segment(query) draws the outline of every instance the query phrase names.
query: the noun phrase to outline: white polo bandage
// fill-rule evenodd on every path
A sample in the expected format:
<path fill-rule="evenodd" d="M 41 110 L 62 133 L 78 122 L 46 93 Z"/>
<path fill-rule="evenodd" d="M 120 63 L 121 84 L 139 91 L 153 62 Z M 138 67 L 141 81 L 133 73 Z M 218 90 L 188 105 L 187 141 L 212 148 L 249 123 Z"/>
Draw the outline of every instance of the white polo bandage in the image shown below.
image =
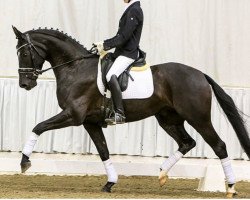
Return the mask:
<path fill-rule="evenodd" d="M 107 160 L 103 162 L 108 178 L 108 182 L 117 183 L 118 179 L 118 176 L 113 165 L 113 164 L 109 158 L 108 160 Z"/>
<path fill-rule="evenodd" d="M 221 163 L 223 168 L 227 183 L 230 184 L 234 184 L 236 183 L 235 176 L 233 172 L 233 171 L 230 159 L 228 157 L 224 159 L 221 159 Z"/>
<path fill-rule="evenodd" d="M 33 133 L 32 133 L 25 144 L 24 148 L 23 149 L 22 153 L 29 157 L 30 157 L 31 154 L 37 141 L 39 136 L 37 134 Z"/>
<path fill-rule="evenodd" d="M 176 152 L 167 159 L 166 160 L 163 164 L 162 163 L 161 169 L 167 172 L 183 157 L 183 154 L 180 152 L 178 151 Z"/>

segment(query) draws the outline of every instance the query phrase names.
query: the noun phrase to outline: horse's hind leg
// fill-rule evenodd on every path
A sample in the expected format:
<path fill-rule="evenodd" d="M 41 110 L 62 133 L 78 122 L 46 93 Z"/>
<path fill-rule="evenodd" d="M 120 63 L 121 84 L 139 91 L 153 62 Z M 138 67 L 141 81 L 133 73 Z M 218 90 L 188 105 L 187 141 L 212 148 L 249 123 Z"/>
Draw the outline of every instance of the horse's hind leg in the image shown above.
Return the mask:
<path fill-rule="evenodd" d="M 236 191 L 234 190 L 234 186 L 236 182 L 235 180 L 235 176 L 232 169 L 231 163 L 228 157 L 226 146 L 226 145 L 221 139 L 216 132 L 210 120 L 209 121 L 202 123 L 193 122 L 189 122 L 200 134 L 203 138 L 210 146 L 218 157 L 220 158 L 221 162 L 228 185 L 228 190 L 227 194 L 229 198 L 236 194 Z"/>
<path fill-rule="evenodd" d="M 166 183 L 167 179 L 167 174 L 170 169 L 189 151 L 193 148 L 195 147 L 196 143 L 186 131 L 184 127 L 184 121 L 178 114 L 173 111 L 165 111 L 160 114 L 156 115 L 156 117 L 160 125 L 177 143 L 179 147 L 177 151 L 172 155 L 162 164 L 159 179 L 161 187 L 162 186 Z"/>
<path fill-rule="evenodd" d="M 176 141 L 179 147 L 178 150 L 180 152 L 184 155 L 193 148 L 195 147 L 196 143 L 186 131 L 184 127 L 184 120 L 178 124 L 169 124 L 165 119 L 158 115 L 156 115 L 156 117 L 158 121 L 160 126 Z"/>

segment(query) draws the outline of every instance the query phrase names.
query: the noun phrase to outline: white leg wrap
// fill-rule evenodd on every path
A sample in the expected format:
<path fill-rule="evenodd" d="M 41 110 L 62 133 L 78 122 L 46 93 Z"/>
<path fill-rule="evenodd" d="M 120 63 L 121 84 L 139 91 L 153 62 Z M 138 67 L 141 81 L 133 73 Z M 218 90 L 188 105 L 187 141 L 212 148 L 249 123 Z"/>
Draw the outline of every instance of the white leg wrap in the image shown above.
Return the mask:
<path fill-rule="evenodd" d="M 163 164 L 162 163 L 161 169 L 167 172 L 183 157 L 183 154 L 180 152 L 178 151 L 176 152 L 167 159 L 166 160 Z"/>
<path fill-rule="evenodd" d="M 31 154 L 37 141 L 39 136 L 37 134 L 33 133 L 32 133 L 25 144 L 24 148 L 23 149 L 22 153 L 29 157 L 30 157 Z"/>
<path fill-rule="evenodd" d="M 109 158 L 108 160 L 107 160 L 103 162 L 108 178 L 108 182 L 117 183 L 118 179 L 118 176 L 113 165 L 113 164 Z"/>
<path fill-rule="evenodd" d="M 234 184 L 236 183 L 235 178 L 235 176 L 232 169 L 231 163 L 229 158 L 224 158 L 226 159 L 221 159 L 221 163 L 223 168 L 227 183 L 230 184 Z"/>

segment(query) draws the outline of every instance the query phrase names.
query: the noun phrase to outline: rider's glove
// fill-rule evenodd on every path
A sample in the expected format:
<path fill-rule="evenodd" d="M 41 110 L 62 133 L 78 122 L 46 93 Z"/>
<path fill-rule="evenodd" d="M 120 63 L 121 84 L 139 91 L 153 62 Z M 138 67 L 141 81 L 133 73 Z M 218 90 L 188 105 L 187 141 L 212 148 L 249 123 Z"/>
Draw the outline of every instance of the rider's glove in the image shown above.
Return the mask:
<path fill-rule="evenodd" d="M 104 44 L 103 43 L 105 42 L 102 41 L 100 42 L 95 42 L 94 45 L 96 45 L 96 49 L 97 49 L 99 55 L 102 57 L 107 53 L 104 49 Z"/>
<path fill-rule="evenodd" d="M 102 41 L 100 42 L 96 42 L 93 44 L 97 46 L 96 47 L 98 51 L 99 54 L 103 52 L 101 51 L 104 51 L 104 47 L 103 43 L 105 42 Z"/>

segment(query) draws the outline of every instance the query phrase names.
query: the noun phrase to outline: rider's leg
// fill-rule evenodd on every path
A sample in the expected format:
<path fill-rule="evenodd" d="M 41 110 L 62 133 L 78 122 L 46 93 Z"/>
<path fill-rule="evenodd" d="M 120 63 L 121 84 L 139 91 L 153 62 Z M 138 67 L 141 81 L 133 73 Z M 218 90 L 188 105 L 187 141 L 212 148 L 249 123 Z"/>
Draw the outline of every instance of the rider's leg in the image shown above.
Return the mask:
<path fill-rule="evenodd" d="M 119 56 L 115 61 L 113 65 L 108 73 L 106 77 L 112 95 L 112 99 L 114 103 L 115 113 L 115 115 L 108 119 L 106 119 L 106 122 L 111 125 L 112 124 L 118 124 L 125 123 L 125 117 L 123 105 L 122 100 L 122 95 L 118 80 L 119 75 L 124 72 L 125 69 L 134 62 L 134 60 L 123 56 Z"/>
<path fill-rule="evenodd" d="M 108 83 L 111 79 L 112 75 L 116 75 L 118 77 L 125 71 L 127 67 L 131 65 L 134 61 L 133 59 L 123 56 L 118 56 L 120 57 L 117 57 L 111 68 L 107 74 L 106 77 Z"/>
<path fill-rule="evenodd" d="M 106 119 L 106 122 L 109 124 L 124 123 L 125 121 L 125 117 L 123 105 L 122 100 L 122 95 L 121 90 L 119 85 L 118 80 L 116 75 L 112 75 L 112 76 L 109 82 L 108 83 L 112 96 L 112 99 L 114 103 L 115 115 L 116 116 L 112 116 L 110 119 Z"/>

